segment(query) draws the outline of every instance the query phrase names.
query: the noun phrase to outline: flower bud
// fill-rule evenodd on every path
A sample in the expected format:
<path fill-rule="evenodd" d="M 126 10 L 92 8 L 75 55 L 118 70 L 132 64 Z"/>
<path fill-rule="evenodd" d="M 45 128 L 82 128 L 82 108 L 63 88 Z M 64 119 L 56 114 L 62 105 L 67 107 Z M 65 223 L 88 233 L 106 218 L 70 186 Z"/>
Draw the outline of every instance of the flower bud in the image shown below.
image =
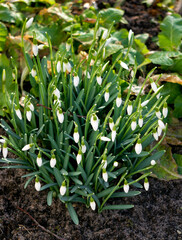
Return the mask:
<path fill-rule="evenodd" d="M 56 164 L 56 159 L 54 154 L 53 153 L 51 157 L 50 164 L 51 168 L 54 168 Z"/>
<path fill-rule="evenodd" d="M 32 113 L 29 108 L 27 108 L 28 110 L 26 112 L 26 117 L 29 122 L 30 122 L 32 117 Z"/>
<path fill-rule="evenodd" d="M 31 111 L 34 111 L 34 106 L 30 101 L 28 104 L 28 108 L 29 107 Z"/>
<path fill-rule="evenodd" d="M 159 126 L 158 125 L 157 131 L 158 137 L 160 137 L 162 133 L 162 128 Z"/>
<path fill-rule="evenodd" d="M 121 106 L 122 102 L 121 93 L 119 92 L 117 97 L 116 100 L 116 106 L 119 108 Z"/>
<path fill-rule="evenodd" d="M 32 25 L 34 18 L 32 16 L 26 23 L 26 29 L 27 29 Z"/>
<path fill-rule="evenodd" d="M 142 146 L 141 141 L 139 138 L 135 146 L 135 150 L 136 154 L 140 154 L 142 151 Z"/>
<path fill-rule="evenodd" d="M 108 30 L 107 29 L 105 30 L 104 31 L 102 35 L 102 40 L 105 40 L 106 39 L 108 34 Z"/>
<path fill-rule="evenodd" d="M 36 160 L 38 167 L 41 167 L 42 165 L 42 160 L 40 152 L 39 153 Z"/>
<path fill-rule="evenodd" d="M 61 187 L 60 188 L 60 192 L 61 196 L 64 196 L 66 193 L 66 189 L 67 191 L 66 187 L 66 183 L 67 182 L 63 181 Z"/>
<path fill-rule="evenodd" d="M 129 191 L 129 186 L 125 178 L 123 189 L 125 193 L 128 193 Z"/>
<path fill-rule="evenodd" d="M 107 141 L 105 142 L 111 141 L 111 139 L 107 137 L 103 136 L 100 138 L 102 141 Z"/>
<path fill-rule="evenodd" d="M 109 89 L 106 89 L 104 96 L 106 102 L 108 102 L 110 94 L 109 93 Z"/>
<path fill-rule="evenodd" d="M 149 101 L 150 100 L 147 100 L 141 103 L 141 107 L 143 107 L 147 105 Z"/>
<path fill-rule="evenodd" d="M 96 204 L 93 198 L 91 196 L 90 201 L 90 206 L 93 211 L 96 209 Z"/>
<path fill-rule="evenodd" d="M 101 76 L 97 76 L 96 79 L 98 84 L 101 85 L 102 84 L 102 80 Z"/>
<path fill-rule="evenodd" d="M 133 32 L 130 28 L 128 35 L 128 41 L 130 44 L 130 42 L 132 38 Z"/>
<path fill-rule="evenodd" d="M 6 141 L 3 145 L 2 154 L 3 152 L 3 158 L 7 158 L 8 152 L 7 144 Z"/>
<path fill-rule="evenodd" d="M 39 178 L 36 178 L 35 183 L 35 187 L 36 191 L 40 191 L 41 187 L 41 185 L 38 179 Z"/>
<path fill-rule="evenodd" d="M 163 130 L 164 128 L 165 130 L 165 126 L 163 122 L 161 122 L 163 121 L 159 119 L 158 122 L 159 127 Z"/>
<path fill-rule="evenodd" d="M 119 167 L 118 166 L 119 163 L 116 161 L 115 160 L 113 166 L 115 167 Z"/>
<path fill-rule="evenodd" d="M 155 128 L 153 131 L 153 136 L 156 141 L 158 141 L 158 134 Z"/>
<path fill-rule="evenodd" d="M 162 110 L 164 118 L 166 118 L 168 114 L 168 112 L 167 103 L 164 103 L 163 110 Z"/>
<path fill-rule="evenodd" d="M 56 67 L 58 74 L 61 70 L 61 64 L 60 59 L 57 63 Z"/>
<path fill-rule="evenodd" d="M 114 126 L 114 122 L 112 118 L 110 116 L 109 121 L 109 127 L 111 131 L 112 131 L 112 130 Z"/>
<path fill-rule="evenodd" d="M 97 131 L 99 124 L 99 120 L 97 116 L 95 115 L 97 114 L 92 114 L 90 124 L 91 122 L 92 128 L 95 130 L 93 131 Z"/>
<path fill-rule="evenodd" d="M 61 123 L 63 123 L 64 119 L 64 115 L 61 108 L 60 107 L 57 111 L 58 122 L 59 121 Z"/>
<path fill-rule="evenodd" d="M 34 79 L 37 74 L 35 67 L 33 67 L 30 73 L 31 73 L 32 77 L 34 77 Z"/>
<path fill-rule="evenodd" d="M 79 84 L 79 76 L 77 75 L 76 74 L 73 78 L 73 83 L 76 88 Z"/>
<path fill-rule="evenodd" d="M 102 177 L 105 182 L 109 181 L 108 180 L 108 174 L 106 170 L 106 169 L 103 168 L 102 171 Z"/>
<path fill-rule="evenodd" d="M 26 145 L 22 148 L 22 151 L 26 151 L 30 149 L 30 148 L 34 146 L 34 145 L 35 144 L 31 143 Z"/>
<path fill-rule="evenodd" d="M 15 112 L 17 116 L 21 121 L 22 119 L 22 115 L 20 110 L 16 105 L 15 107 Z"/>
<path fill-rule="evenodd" d="M 37 44 L 33 44 L 32 49 L 34 56 L 37 56 L 38 54 L 38 45 Z"/>
<path fill-rule="evenodd" d="M 132 114 L 133 108 L 131 101 L 128 103 L 127 112 L 127 114 L 130 115 Z"/>
<path fill-rule="evenodd" d="M 155 160 L 151 160 L 150 164 L 153 166 L 157 163 L 156 162 Z"/>
<path fill-rule="evenodd" d="M 55 95 L 59 100 L 60 96 L 60 92 L 55 86 L 54 92 L 53 90 L 53 95 Z"/>
<path fill-rule="evenodd" d="M 2 81 L 5 82 L 6 78 L 6 71 L 7 70 L 3 69 L 2 76 Z"/>
<path fill-rule="evenodd" d="M 151 87 L 154 92 L 157 92 L 158 89 L 156 83 L 152 81 L 151 83 Z"/>
<path fill-rule="evenodd" d="M 79 138 L 78 127 L 75 127 L 73 136 L 75 143 L 78 143 L 79 142 Z"/>
<path fill-rule="evenodd" d="M 82 153 L 80 149 L 79 149 L 78 153 L 76 157 L 77 164 L 79 165 L 82 159 Z"/>
<path fill-rule="evenodd" d="M 131 126 L 132 131 L 134 131 L 135 130 L 137 126 L 136 120 L 135 117 L 132 121 Z"/>
<path fill-rule="evenodd" d="M 144 187 L 147 192 L 149 189 L 149 183 L 147 178 L 145 178 L 144 183 Z"/>
<path fill-rule="evenodd" d="M 161 111 L 160 113 L 159 108 L 156 108 L 156 113 L 155 111 L 157 118 L 159 118 L 160 120 L 161 116 Z"/>
<path fill-rule="evenodd" d="M 141 114 L 138 121 L 138 125 L 140 126 L 140 129 L 143 125 L 143 119 Z"/>
<path fill-rule="evenodd" d="M 120 66 L 125 69 L 128 70 L 129 70 L 129 69 L 126 63 L 125 63 L 121 61 L 120 62 Z"/>
<path fill-rule="evenodd" d="M 112 130 L 111 136 L 112 142 L 114 142 L 116 137 L 116 126 L 114 126 Z"/>
<path fill-rule="evenodd" d="M 66 49 L 68 53 L 70 50 L 71 49 L 71 39 L 68 39 L 68 41 L 66 42 Z M 69 41 L 70 40 L 70 41 Z"/>

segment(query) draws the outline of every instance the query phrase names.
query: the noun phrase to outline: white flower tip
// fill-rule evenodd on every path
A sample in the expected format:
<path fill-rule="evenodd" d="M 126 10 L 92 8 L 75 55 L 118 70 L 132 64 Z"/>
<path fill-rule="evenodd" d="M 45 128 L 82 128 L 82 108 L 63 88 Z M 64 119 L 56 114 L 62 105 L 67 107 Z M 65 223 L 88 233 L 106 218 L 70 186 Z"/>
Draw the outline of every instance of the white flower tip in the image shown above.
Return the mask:
<path fill-rule="evenodd" d="M 94 200 L 90 201 L 90 206 L 93 211 L 95 211 L 96 207 L 96 204 Z"/>
<path fill-rule="evenodd" d="M 149 189 L 149 182 L 144 182 L 144 187 L 147 192 Z"/>
<path fill-rule="evenodd" d="M 60 188 L 60 193 L 63 197 L 66 193 L 66 186 L 64 185 L 63 184 Z"/>
<path fill-rule="evenodd" d="M 128 193 L 129 191 L 129 185 L 128 184 L 124 184 L 123 188 L 125 193 Z"/>
<path fill-rule="evenodd" d="M 26 23 L 26 29 L 27 29 L 32 25 L 34 18 L 32 16 Z"/>
<path fill-rule="evenodd" d="M 35 187 L 36 191 L 40 191 L 41 185 L 39 181 L 37 182 L 35 182 Z"/>
<path fill-rule="evenodd" d="M 155 160 L 151 160 L 151 164 L 153 167 L 156 163 L 156 161 Z"/>

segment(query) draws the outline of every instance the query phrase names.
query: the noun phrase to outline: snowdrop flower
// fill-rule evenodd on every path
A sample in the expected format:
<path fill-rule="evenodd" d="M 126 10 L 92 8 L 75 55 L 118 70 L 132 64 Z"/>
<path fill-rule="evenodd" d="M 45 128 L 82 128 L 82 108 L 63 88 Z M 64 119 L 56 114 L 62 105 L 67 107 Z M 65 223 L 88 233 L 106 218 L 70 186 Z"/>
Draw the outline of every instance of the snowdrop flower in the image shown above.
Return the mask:
<path fill-rule="evenodd" d="M 111 136 L 112 142 L 114 142 L 116 137 L 116 126 L 114 126 L 112 130 Z"/>
<path fill-rule="evenodd" d="M 40 152 L 39 153 L 36 160 L 38 167 L 41 167 L 42 165 L 42 160 Z"/>
<path fill-rule="evenodd" d="M 60 195 L 63 196 L 66 194 L 66 189 L 67 191 L 66 187 L 66 183 L 67 182 L 63 181 L 61 186 L 60 189 Z"/>
<path fill-rule="evenodd" d="M 58 74 L 61 70 L 61 63 L 60 59 L 57 63 L 56 67 Z"/>
<path fill-rule="evenodd" d="M 162 128 L 159 126 L 158 125 L 157 131 L 158 137 L 161 136 L 162 132 Z"/>
<path fill-rule="evenodd" d="M 147 100 L 141 103 L 141 107 L 143 107 L 147 105 L 149 101 L 150 100 Z"/>
<path fill-rule="evenodd" d="M 57 113 L 58 121 L 61 123 L 63 123 L 64 119 L 64 115 L 61 108 L 58 108 Z"/>
<path fill-rule="evenodd" d="M 97 76 L 96 79 L 98 84 L 101 85 L 102 84 L 102 80 L 101 76 Z"/>
<path fill-rule="evenodd" d="M 160 93 L 158 93 L 156 97 L 157 97 L 158 100 L 160 96 Z"/>
<path fill-rule="evenodd" d="M 84 144 L 85 145 L 81 145 L 81 149 L 82 153 L 85 153 L 86 151 L 86 145 Z"/>
<path fill-rule="evenodd" d="M 53 153 L 51 157 L 50 164 L 51 168 L 54 168 L 56 164 L 56 158 L 54 154 Z"/>
<path fill-rule="evenodd" d="M 157 92 L 158 89 L 156 84 L 153 80 L 151 83 L 151 87 L 154 92 Z"/>
<path fill-rule="evenodd" d="M 79 149 L 78 153 L 76 157 L 77 164 L 79 165 L 82 159 L 82 151 Z"/>
<path fill-rule="evenodd" d="M 155 128 L 153 131 L 153 136 L 156 141 L 158 141 L 158 134 Z"/>
<path fill-rule="evenodd" d="M 141 114 L 138 121 L 139 128 L 140 126 L 140 129 L 143 125 L 143 119 Z"/>
<path fill-rule="evenodd" d="M 76 88 L 79 84 L 79 76 L 77 75 L 76 74 L 73 78 L 73 83 Z"/>
<path fill-rule="evenodd" d="M 140 154 L 142 151 L 142 146 L 141 141 L 139 138 L 135 146 L 135 150 L 136 154 Z"/>
<path fill-rule="evenodd" d="M 102 35 L 102 40 L 105 40 L 106 39 L 108 34 L 108 30 L 107 29 L 105 30 L 104 31 Z"/>
<path fill-rule="evenodd" d="M 144 187 L 147 192 L 149 189 L 149 183 L 147 178 L 145 178 L 144 183 Z"/>
<path fill-rule="evenodd" d="M 37 44 L 33 44 L 32 49 L 34 56 L 37 56 L 38 54 L 38 45 Z"/>
<path fill-rule="evenodd" d="M 44 44 L 40 44 L 38 47 L 39 50 L 42 50 L 47 48 L 48 46 Z"/>
<path fill-rule="evenodd" d="M 163 110 L 162 111 L 164 118 L 166 118 L 168 114 L 168 112 L 167 103 L 164 103 Z"/>
<path fill-rule="evenodd" d="M 109 181 L 108 180 L 108 174 L 106 170 L 106 169 L 103 168 L 102 171 L 102 177 L 105 182 Z"/>
<path fill-rule="evenodd" d="M 137 126 L 136 120 L 135 117 L 132 121 L 131 126 L 132 131 L 134 131 L 135 130 Z"/>
<path fill-rule="evenodd" d="M 119 163 L 116 161 L 115 160 L 113 166 L 115 167 L 119 167 L 118 166 Z"/>
<path fill-rule="evenodd" d="M 64 61 L 63 64 L 63 72 L 67 72 L 65 71 L 71 72 L 71 68 L 72 68 L 70 63 L 68 61 Z"/>
<path fill-rule="evenodd" d="M 3 144 L 5 143 L 5 139 L 1 138 L 3 139 L 0 139 L 0 143 L 4 143 Z"/>
<path fill-rule="evenodd" d="M 34 145 L 35 144 L 31 143 L 26 145 L 22 148 L 22 151 L 26 151 L 33 147 Z"/>
<path fill-rule="evenodd" d="M 74 138 L 75 143 L 78 143 L 79 141 L 79 136 L 78 127 L 76 126 L 74 130 L 73 138 Z"/>
<path fill-rule="evenodd" d="M 128 193 L 129 191 L 129 185 L 125 179 L 123 189 L 125 193 Z"/>
<path fill-rule="evenodd" d="M 31 73 L 32 77 L 34 77 L 34 79 L 37 74 L 35 67 L 33 67 L 30 73 Z"/>
<path fill-rule="evenodd" d="M 107 167 L 107 156 L 104 154 L 102 162 L 101 161 L 102 168 L 106 169 Z"/>
<path fill-rule="evenodd" d="M 129 70 L 129 69 L 126 63 L 125 63 L 121 61 L 120 62 L 120 66 L 125 69 L 128 70 Z"/>
<path fill-rule="evenodd" d="M 121 93 L 119 92 L 117 97 L 116 100 L 116 106 L 119 108 L 121 106 L 122 102 Z"/>
<path fill-rule="evenodd" d="M 130 115 L 132 114 L 133 108 L 131 101 L 128 103 L 127 110 L 127 114 Z"/>
<path fill-rule="evenodd" d="M 102 141 L 107 141 L 105 142 L 111 141 L 111 139 L 107 137 L 103 136 L 100 138 Z"/>
<path fill-rule="evenodd" d="M 31 113 L 30 108 L 27 108 L 26 115 L 27 120 L 30 122 L 32 117 L 32 111 Z"/>
<path fill-rule="evenodd" d="M 106 89 L 104 96 L 106 102 L 108 102 L 110 94 L 109 93 L 109 89 Z"/>
<path fill-rule="evenodd" d="M 15 105 L 15 112 L 17 116 L 21 121 L 22 119 L 22 115 L 20 110 L 17 105 L 16 107 Z"/>
<path fill-rule="evenodd" d="M 66 48 L 67 52 L 69 52 L 71 48 L 71 39 L 69 38 L 66 43 Z"/>
<path fill-rule="evenodd" d="M 32 16 L 26 23 L 26 29 L 27 29 L 32 25 L 34 18 Z"/>
<path fill-rule="evenodd" d="M 31 111 L 34 111 L 34 106 L 30 101 L 28 104 L 28 108 L 29 107 Z"/>
<path fill-rule="evenodd" d="M 96 204 L 93 198 L 91 196 L 90 201 L 90 206 L 93 211 L 96 209 Z"/>
<path fill-rule="evenodd" d="M 41 187 L 41 185 L 38 179 L 36 179 L 35 182 L 35 187 L 36 191 L 40 191 Z"/>
<path fill-rule="evenodd" d="M 133 34 L 133 32 L 130 28 L 128 35 L 128 40 L 130 43 L 131 38 Z"/>
<path fill-rule="evenodd" d="M 2 154 L 3 152 L 3 157 L 6 158 L 8 154 L 7 142 L 6 144 L 6 141 L 3 145 Z"/>
<path fill-rule="evenodd" d="M 159 108 L 156 108 L 156 113 L 155 111 L 157 118 L 159 118 L 160 120 L 161 116 L 161 111 L 160 113 Z"/>
<path fill-rule="evenodd" d="M 112 39 L 113 38 L 108 38 L 105 43 L 105 47 L 109 45 L 111 43 Z"/>
<path fill-rule="evenodd" d="M 121 118 L 121 117 L 120 115 L 116 121 L 116 126 L 118 126 L 120 122 Z"/>
<path fill-rule="evenodd" d="M 59 100 L 60 96 L 60 92 L 56 87 L 53 92 L 53 93 Z"/>
<path fill-rule="evenodd" d="M 155 160 L 151 160 L 150 164 L 153 166 L 157 163 L 156 162 Z"/>
<path fill-rule="evenodd" d="M 114 122 L 112 118 L 110 116 L 109 121 L 109 127 L 112 132 L 114 126 Z"/>
<path fill-rule="evenodd" d="M 163 130 L 164 128 L 165 130 L 165 126 L 163 122 L 161 122 L 163 121 L 159 119 L 158 122 L 159 127 Z"/>
<path fill-rule="evenodd" d="M 95 130 L 93 131 L 97 131 L 99 124 L 99 120 L 96 114 L 92 114 L 91 119 L 91 121 L 90 121 L 93 129 Z"/>

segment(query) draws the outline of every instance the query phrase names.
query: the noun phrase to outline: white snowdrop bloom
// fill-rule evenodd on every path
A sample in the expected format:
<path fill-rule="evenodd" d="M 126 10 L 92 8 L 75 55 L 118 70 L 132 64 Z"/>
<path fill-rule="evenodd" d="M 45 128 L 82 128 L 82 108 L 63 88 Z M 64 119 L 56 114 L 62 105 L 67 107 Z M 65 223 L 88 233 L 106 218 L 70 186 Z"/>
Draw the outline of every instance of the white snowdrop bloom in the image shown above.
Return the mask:
<path fill-rule="evenodd" d="M 141 107 L 143 107 L 147 105 L 149 101 L 150 100 L 147 100 L 141 103 Z"/>
<path fill-rule="evenodd" d="M 66 42 L 66 48 L 67 52 L 69 52 L 71 48 L 71 44 Z"/>
<path fill-rule="evenodd" d="M 76 144 L 77 143 L 79 142 L 79 135 L 77 127 L 75 131 L 74 129 L 73 137 Z"/>
<path fill-rule="evenodd" d="M 95 130 L 93 131 L 97 131 L 99 124 L 99 120 L 97 116 L 95 115 L 97 114 L 92 114 L 90 124 L 91 122 L 92 128 Z"/>
<path fill-rule="evenodd" d="M 40 191 L 41 187 L 41 185 L 39 181 L 35 181 L 35 187 L 36 191 Z"/>
<path fill-rule="evenodd" d="M 164 103 L 163 110 L 162 111 L 164 118 L 166 118 L 168 114 L 168 112 L 167 103 Z"/>
<path fill-rule="evenodd" d="M 79 165 L 82 159 L 82 154 L 81 150 L 79 150 L 77 155 L 76 158 L 77 164 Z"/>
<path fill-rule="evenodd" d="M 136 128 L 137 126 L 136 120 L 134 119 L 131 124 L 131 128 L 133 132 Z"/>
<path fill-rule="evenodd" d="M 30 144 L 25 145 L 22 149 L 22 151 L 26 151 L 30 149 L 30 148 L 34 146 L 34 144 L 32 143 Z"/>
<path fill-rule="evenodd" d="M 62 62 L 58 61 L 56 67 L 58 74 L 61 70 L 61 63 Z"/>
<path fill-rule="evenodd" d="M 60 100 L 56 97 L 54 100 L 53 104 L 59 106 L 57 107 L 61 107 L 61 100 Z"/>
<path fill-rule="evenodd" d="M 142 116 L 140 116 L 138 122 L 139 127 L 141 128 L 143 125 L 143 120 Z"/>
<path fill-rule="evenodd" d="M 163 130 L 164 128 L 165 130 L 165 126 L 163 122 L 161 122 L 163 121 L 159 119 L 158 122 L 159 127 Z"/>
<path fill-rule="evenodd" d="M 119 92 L 117 97 L 116 100 L 116 106 L 119 108 L 121 106 L 122 102 L 121 93 Z"/>
<path fill-rule="evenodd" d="M 98 84 L 101 85 L 102 84 L 102 80 L 101 76 L 97 76 L 96 79 Z"/>
<path fill-rule="evenodd" d="M 86 145 L 81 145 L 81 149 L 82 153 L 85 153 L 86 151 Z"/>
<path fill-rule="evenodd" d="M 31 121 L 32 116 L 32 112 L 29 110 L 27 111 L 26 112 L 26 117 L 28 121 Z"/>
<path fill-rule="evenodd" d="M 141 140 L 138 140 L 135 146 L 135 150 L 136 154 L 140 154 L 142 151 L 142 147 Z"/>
<path fill-rule="evenodd" d="M 37 44 L 33 44 L 32 49 L 34 56 L 37 56 L 38 54 L 38 45 Z"/>
<path fill-rule="evenodd" d="M 66 72 L 67 68 L 66 69 L 66 64 L 67 63 L 63 62 L 63 72 Z"/>
<path fill-rule="evenodd" d="M 156 162 L 155 160 L 151 160 L 150 164 L 153 166 L 157 163 Z"/>
<path fill-rule="evenodd" d="M 41 167 L 42 165 L 42 161 L 41 154 L 39 153 L 36 160 L 38 166 Z"/>
<path fill-rule="evenodd" d="M 116 127 L 114 126 L 112 130 L 111 136 L 112 142 L 114 142 L 116 137 Z"/>
<path fill-rule="evenodd" d="M 149 183 L 147 178 L 145 178 L 144 183 L 144 187 L 147 192 L 149 189 Z"/>
<path fill-rule="evenodd" d="M 22 119 L 22 115 L 20 110 L 16 105 L 15 107 L 15 112 L 17 116 L 21 121 Z"/>
<path fill-rule="evenodd" d="M 67 191 L 66 186 L 66 184 L 64 180 L 60 188 L 60 195 L 63 196 L 66 194 L 66 189 Z"/>
<path fill-rule="evenodd" d="M 102 35 L 102 39 L 105 40 L 106 39 L 108 34 L 108 30 L 106 29 L 105 29 Z"/>
<path fill-rule="evenodd" d="M 76 88 L 79 84 L 79 75 L 78 77 L 77 75 L 73 77 L 73 83 Z"/>
<path fill-rule="evenodd" d="M 58 121 L 61 123 L 65 122 L 64 121 L 64 115 L 62 111 L 63 110 L 59 108 L 57 111 L 57 113 Z"/>
<path fill-rule="evenodd" d="M 32 68 L 31 72 L 30 72 L 33 78 L 34 76 L 34 79 L 37 74 L 37 73 L 35 68 Z"/>
<path fill-rule="evenodd" d="M 160 97 L 160 93 L 158 93 L 156 97 L 158 100 Z"/>
<path fill-rule="evenodd" d="M 102 173 L 102 177 L 105 182 L 109 181 L 108 180 L 108 174 L 106 170 L 106 169 L 103 168 Z"/>
<path fill-rule="evenodd" d="M 103 159 L 101 163 L 102 164 L 102 168 L 106 169 L 107 167 L 107 159 Z"/>
<path fill-rule="evenodd" d="M 90 4 L 91 3 L 88 2 L 84 3 L 83 8 L 85 9 L 89 9 L 90 8 Z"/>
<path fill-rule="evenodd" d="M 133 32 L 130 28 L 128 35 L 128 41 L 130 42 Z"/>
<path fill-rule="evenodd" d="M 2 153 L 4 158 L 6 158 L 8 154 L 7 142 L 6 144 L 6 141 L 3 145 Z"/>
<path fill-rule="evenodd" d="M 96 209 L 96 204 L 92 197 L 91 196 L 90 202 L 90 206 L 93 211 Z"/>
<path fill-rule="evenodd" d="M 127 114 L 130 115 L 132 114 L 133 108 L 132 104 L 133 103 L 129 102 L 127 108 Z"/>
<path fill-rule="evenodd" d="M 112 39 L 113 38 L 108 38 L 105 43 L 105 47 L 109 45 L 111 43 Z"/>
<path fill-rule="evenodd" d="M 50 163 L 51 168 L 54 168 L 56 164 L 56 159 L 54 153 L 51 158 Z"/>
<path fill-rule="evenodd" d="M 121 61 L 120 62 L 120 66 L 125 69 L 128 70 L 129 70 L 129 69 L 126 63 L 125 63 Z"/>
<path fill-rule="evenodd" d="M 161 113 L 157 107 L 155 114 L 156 113 L 157 118 L 159 118 L 160 120 L 161 116 Z"/>
<path fill-rule="evenodd" d="M 59 100 L 60 96 L 60 92 L 56 87 L 53 92 L 53 93 Z"/>
<path fill-rule="evenodd" d="M 28 108 L 29 107 L 31 111 L 34 111 L 34 106 L 30 101 L 28 104 Z"/>
<path fill-rule="evenodd" d="M 155 82 L 152 82 L 151 85 L 152 90 L 155 92 L 159 91 L 158 90 L 157 86 Z"/>
<path fill-rule="evenodd" d="M 66 68 L 68 72 L 71 72 L 71 68 L 72 68 L 70 63 L 68 62 L 67 61 Z"/>
<path fill-rule="evenodd" d="M 107 141 L 105 142 L 111 141 L 111 139 L 107 137 L 103 136 L 100 138 L 102 141 Z"/>
<path fill-rule="evenodd" d="M 27 29 L 32 25 L 34 18 L 32 16 L 26 23 L 26 29 Z"/>
<path fill-rule="evenodd" d="M 117 118 L 119 119 L 116 120 L 116 126 L 118 126 L 120 122 L 121 118 L 121 116 Z"/>
<path fill-rule="evenodd" d="M 158 125 L 157 131 L 158 137 L 161 136 L 162 132 L 162 128 L 159 126 Z"/>
<path fill-rule="evenodd" d="M 47 45 L 43 44 L 40 44 L 38 47 L 39 50 L 43 50 L 43 49 L 47 48 Z"/>
<path fill-rule="evenodd" d="M 88 72 L 86 72 L 86 75 L 89 80 L 90 78 L 90 73 Z"/>
<path fill-rule="evenodd" d="M 119 163 L 116 161 L 115 160 L 113 166 L 115 167 L 119 167 L 118 166 Z"/>
<path fill-rule="evenodd" d="M 153 136 L 156 141 L 158 141 L 158 134 L 155 128 L 153 131 Z"/>
<path fill-rule="evenodd" d="M 107 103 L 108 101 L 110 96 L 109 91 L 107 88 L 106 91 L 104 95 L 104 98 Z"/>
<path fill-rule="evenodd" d="M 2 76 L 2 81 L 5 81 L 6 79 L 6 71 L 7 70 L 3 69 Z"/>
<path fill-rule="evenodd" d="M 126 180 L 124 183 L 123 189 L 125 193 L 128 193 L 129 191 L 129 185 Z"/>
<path fill-rule="evenodd" d="M 0 139 L 0 143 L 4 143 L 3 144 L 5 143 L 5 139 L 1 138 L 3 139 Z"/>
<path fill-rule="evenodd" d="M 114 126 L 114 122 L 112 118 L 109 118 L 109 127 L 112 132 Z"/>

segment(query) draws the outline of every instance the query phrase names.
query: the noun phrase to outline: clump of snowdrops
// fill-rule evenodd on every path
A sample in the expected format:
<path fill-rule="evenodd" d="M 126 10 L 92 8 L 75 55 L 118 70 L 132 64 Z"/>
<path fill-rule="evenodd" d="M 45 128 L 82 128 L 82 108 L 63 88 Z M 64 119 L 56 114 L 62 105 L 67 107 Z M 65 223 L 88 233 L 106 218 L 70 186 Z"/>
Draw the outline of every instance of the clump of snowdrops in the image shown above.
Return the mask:
<path fill-rule="evenodd" d="M 51 71 L 48 71 L 46 56 L 40 61 L 38 44 L 35 35 L 33 40 L 32 57 L 24 52 L 23 37 L 25 28 L 31 24 L 32 19 L 24 23 L 22 34 L 22 46 L 29 73 L 30 82 L 34 90 L 20 96 L 17 80 L 17 70 L 14 66 L 13 75 L 16 85 L 15 93 L 8 95 L 3 84 L 3 88 L 9 108 L 5 111 L 10 123 L 2 119 L 1 124 L 9 137 L 1 136 L 2 151 L 3 157 L 0 162 L 5 163 L 7 168 L 20 168 L 27 169 L 27 174 L 21 177 L 29 178 L 25 184 L 25 189 L 33 180 L 37 191 L 47 190 L 47 202 L 50 206 L 54 197 L 58 197 L 66 206 L 74 223 L 79 224 L 77 215 L 72 205 L 75 202 L 83 204 L 95 211 L 101 212 L 106 209 L 129 209 L 134 205 L 108 205 L 108 199 L 136 196 L 140 191 L 132 191 L 130 187 L 142 188 L 143 183 L 145 190 L 149 189 L 148 177 L 150 170 L 163 153 L 162 151 L 156 153 L 156 149 L 163 139 L 166 131 L 166 126 L 163 121 L 167 114 L 166 97 L 164 100 L 160 95 L 160 87 L 150 79 L 152 72 L 148 74 L 136 97 L 131 100 L 131 90 L 136 77 L 137 66 L 128 66 L 126 62 L 129 53 L 121 52 L 111 64 L 104 59 L 105 47 L 108 42 L 111 29 L 101 32 L 98 38 L 98 24 L 96 24 L 94 38 L 87 57 L 78 63 L 73 47 L 72 36 L 66 44 L 64 51 L 58 52 L 53 56 L 51 43 L 48 36 L 51 64 Z M 128 80 L 127 94 L 123 93 L 122 85 L 124 76 L 129 76 L 130 71 L 132 76 Z M 143 87 L 148 79 L 151 83 L 151 89 L 147 95 L 142 96 Z M 133 34 L 130 30 L 128 38 L 128 49 L 132 46 Z M 17 155 L 16 159 L 8 158 L 8 151 Z M 2 79 L 4 84 L 6 78 L 6 73 L 4 69 Z M 143 150 L 155 140 L 151 148 L 146 151 Z M 116 74 L 115 65 L 119 63 L 120 67 Z"/>

